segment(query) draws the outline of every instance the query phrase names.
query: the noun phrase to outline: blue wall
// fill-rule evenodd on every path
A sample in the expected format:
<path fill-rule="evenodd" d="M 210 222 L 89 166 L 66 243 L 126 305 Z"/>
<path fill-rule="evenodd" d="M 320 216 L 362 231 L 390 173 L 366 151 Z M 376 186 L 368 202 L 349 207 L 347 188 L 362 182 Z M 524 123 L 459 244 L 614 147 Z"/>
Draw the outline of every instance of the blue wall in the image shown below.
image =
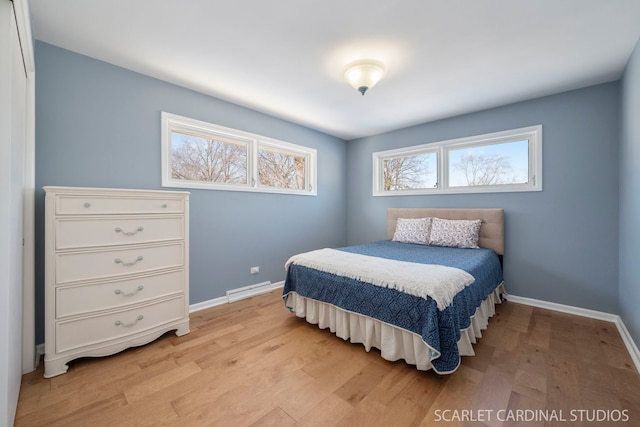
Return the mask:
<path fill-rule="evenodd" d="M 339 139 L 223 101 L 43 43 L 36 42 L 36 175 L 37 273 L 36 282 L 37 342 L 43 342 L 43 271 L 44 185 L 53 185 L 153 189 L 161 189 L 160 111 L 165 111 L 314 148 L 318 151 L 318 196 L 306 196 L 202 190 L 191 190 L 190 221 L 190 304 L 224 296 L 227 290 L 266 281 L 278 282 L 284 279 L 284 264 L 288 257 L 298 252 L 323 247 L 343 246 L 346 242 L 346 195 L 343 189 L 346 178 L 346 143 Z M 249 275 L 250 266 L 261 266 L 259 275 Z"/>
<path fill-rule="evenodd" d="M 348 243 L 353 244 L 386 238 L 385 212 L 388 207 L 500 207 L 505 209 L 506 237 L 504 263 L 507 290 L 515 295 L 613 313 L 618 311 L 618 215 L 619 83 L 610 83 L 421 125 L 348 142 Z M 543 192 L 486 194 L 372 197 L 372 152 L 523 127 L 543 124 Z"/>
<path fill-rule="evenodd" d="M 619 285 L 620 315 L 636 343 L 640 343 L 640 275 L 640 264 L 638 256 L 640 252 L 640 40 L 630 59 L 622 79 L 622 116 L 621 124 L 622 130 L 620 156 L 620 275 Z"/>

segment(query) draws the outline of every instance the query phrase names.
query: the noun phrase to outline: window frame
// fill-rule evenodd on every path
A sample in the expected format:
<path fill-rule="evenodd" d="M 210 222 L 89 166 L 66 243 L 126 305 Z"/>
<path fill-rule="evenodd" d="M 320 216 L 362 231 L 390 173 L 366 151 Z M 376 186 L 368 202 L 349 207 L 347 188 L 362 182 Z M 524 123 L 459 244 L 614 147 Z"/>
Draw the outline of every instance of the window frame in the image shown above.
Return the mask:
<path fill-rule="evenodd" d="M 223 126 L 165 112 L 161 112 L 161 161 L 162 187 L 186 188 L 231 191 L 255 192 L 317 196 L 317 150 L 315 149 Z M 184 133 L 207 138 L 219 138 L 234 143 L 247 144 L 247 184 L 182 180 L 173 178 L 171 160 L 172 155 L 171 136 L 173 132 Z M 296 189 L 266 186 L 259 183 L 258 164 L 258 153 L 261 146 L 305 157 L 305 189 Z"/>
<path fill-rule="evenodd" d="M 425 144 L 417 146 L 390 150 L 382 152 L 374 153 L 374 196 L 381 195 L 404 195 L 431 194 L 438 191 L 438 187 L 417 189 L 397 190 L 384 190 L 384 162 L 391 159 L 403 157 L 411 157 L 426 154 L 436 154 L 436 180 L 438 185 L 441 181 L 440 174 L 441 152 L 437 147 L 433 147 L 429 144 Z M 376 194 L 376 183 L 378 192 Z"/>
<path fill-rule="evenodd" d="M 372 196 L 394 196 L 417 195 L 486 193 L 518 192 L 542 191 L 542 125 L 526 127 L 486 134 L 448 140 L 389 150 L 373 152 Z M 466 148 L 472 148 L 521 141 L 528 140 L 528 182 L 517 184 L 498 184 L 479 186 L 460 186 L 450 187 L 449 182 L 449 156 L 451 151 Z M 384 190 L 383 178 L 384 174 L 384 161 L 393 158 L 413 156 L 434 151 L 437 155 L 437 187 L 426 189 L 398 190 Z"/>

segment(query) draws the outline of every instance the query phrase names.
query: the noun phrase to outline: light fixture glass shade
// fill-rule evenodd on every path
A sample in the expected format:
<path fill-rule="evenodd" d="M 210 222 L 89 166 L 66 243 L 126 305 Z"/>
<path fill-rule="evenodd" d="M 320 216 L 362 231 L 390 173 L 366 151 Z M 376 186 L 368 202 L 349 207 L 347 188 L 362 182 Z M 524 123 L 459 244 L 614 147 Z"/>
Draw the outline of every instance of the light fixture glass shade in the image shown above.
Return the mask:
<path fill-rule="evenodd" d="M 345 70 L 344 77 L 346 81 L 363 95 L 364 95 L 366 91 L 375 85 L 384 75 L 386 71 L 386 68 L 382 62 L 374 60 L 360 60 L 349 65 Z"/>

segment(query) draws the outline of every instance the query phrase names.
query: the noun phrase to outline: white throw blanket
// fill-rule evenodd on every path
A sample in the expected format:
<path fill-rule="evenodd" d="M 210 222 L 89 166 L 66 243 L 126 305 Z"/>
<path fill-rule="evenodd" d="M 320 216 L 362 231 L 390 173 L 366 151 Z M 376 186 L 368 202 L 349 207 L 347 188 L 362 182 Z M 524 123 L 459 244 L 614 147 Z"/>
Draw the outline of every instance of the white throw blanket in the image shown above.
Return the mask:
<path fill-rule="evenodd" d="M 383 287 L 394 289 L 415 296 L 425 298 L 430 297 L 436 301 L 439 310 L 443 310 L 451 304 L 456 294 L 467 286 L 474 282 L 474 277 L 461 269 L 433 264 L 423 264 L 387 259 L 326 248 L 296 255 L 290 258 L 285 265 L 286 270 L 292 264 L 299 265 Z"/>

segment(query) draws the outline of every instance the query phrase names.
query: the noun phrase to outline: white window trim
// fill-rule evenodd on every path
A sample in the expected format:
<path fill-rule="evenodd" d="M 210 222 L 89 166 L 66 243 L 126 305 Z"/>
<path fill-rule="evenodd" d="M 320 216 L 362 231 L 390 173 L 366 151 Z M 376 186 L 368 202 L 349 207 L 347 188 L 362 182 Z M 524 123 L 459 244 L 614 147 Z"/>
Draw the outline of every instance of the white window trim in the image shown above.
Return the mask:
<path fill-rule="evenodd" d="M 192 188 L 200 189 L 288 194 L 317 196 L 317 150 L 315 149 L 282 141 L 247 132 L 173 114 L 162 111 L 161 118 L 162 164 L 161 168 L 162 176 L 162 187 Z M 248 143 L 247 171 L 248 179 L 247 184 L 235 184 L 173 179 L 171 175 L 171 131 L 181 131 L 214 137 L 227 137 L 232 140 Z M 297 189 L 277 188 L 260 185 L 258 177 L 258 152 L 259 146 L 263 146 L 282 150 L 294 154 L 302 155 L 306 158 L 305 179 L 305 189 Z"/>
<path fill-rule="evenodd" d="M 373 152 L 373 187 L 373 196 L 396 196 L 419 195 L 514 192 L 542 191 L 542 125 L 527 127 L 493 133 L 431 143 L 377 152 Z M 504 184 L 485 186 L 450 187 L 448 181 L 448 163 L 449 150 L 453 149 L 468 148 L 521 140 L 529 139 L 529 182 L 524 184 Z M 438 184 L 437 188 L 406 190 L 383 190 L 383 166 L 386 159 L 415 155 L 430 152 L 437 152 L 438 166 Z"/>

